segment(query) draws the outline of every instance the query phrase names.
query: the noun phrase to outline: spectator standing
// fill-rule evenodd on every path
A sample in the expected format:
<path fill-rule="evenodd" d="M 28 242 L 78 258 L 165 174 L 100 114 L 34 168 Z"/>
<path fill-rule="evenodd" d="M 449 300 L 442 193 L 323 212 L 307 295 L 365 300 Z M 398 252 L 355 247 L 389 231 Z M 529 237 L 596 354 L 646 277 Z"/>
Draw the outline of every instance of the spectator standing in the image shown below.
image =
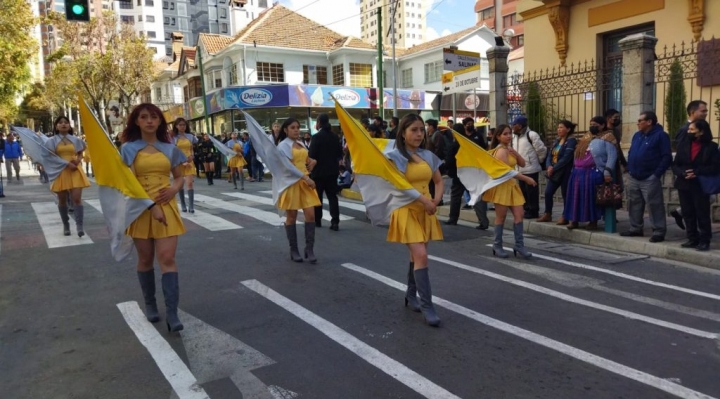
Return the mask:
<path fill-rule="evenodd" d="M 649 217 L 653 232 L 650 242 L 656 243 L 664 241 L 667 228 L 665 214 L 666 216 L 662 187 L 662 178 L 672 161 L 672 156 L 670 138 L 658 122 L 657 115 L 652 111 L 646 111 L 640 114 L 637 125 L 639 130 L 633 136 L 628 156 L 628 207 L 631 226 L 629 230 L 622 232 L 620 236 L 643 236 L 645 206 L 648 205 Z"/>
<path fill-rule="evenodd" d="M 5 142 L 3 154 L 7 175 L 8 182 L 12 182 L 12 169 L 15 169 L 16 180 L 20 182 L 19 170 L 20 172 L 20 161 L 23 155 L 21 144 L 16 139 L 13 133 L 9 133 Z"/>
<path fill-rule="evenodd" d="M 622 120 L 619 111 L 612 109 L 608 109 L 604 114 L 606 121 L 606 129 L 612 132 L 615 139 L 618 158 L 618 167 L 615 168 L 615 172 L 614 181 L 619 184 L 620 184 L 621 188 L 624 187 L 623 175 L 623 171 L 627 169 L 627 160 L 620 145 L 622 141 L 622 127 L 621 129 Z"/>
<path fill-rule="evenodd" d="M 338 189 L 337 184 L 337 180 L 339 173 L 339 164 L 343 157 L 343 153 L 339 138 L 332 132 L 328 114 L 322 113 L 318 115 L 316 126 L 317 132 L 312 138 L 308 157 L 318 162 L 311 171 L 311 177 L 315 184 L 316 191 L 320 201 L 320 205 L 315 207 L 314 217 L 316 226 L 321 227 L 322 216 L 323 212 L 322 206 L 323 198 L 323 192 L 327 195 L 330 209 L 331 221 L 330 229 L 336 231 L 339 229 L 339 207 L 337 195 Z"/>
<path fill-rule="evenodd" d="M 528 119 L 523 116 L 517 116 L 512 124 L 513 136 L 512 147 L 519 153 L 526 162 L 524 167 L 517 166 L 520 173 L 531 178 L 537 183 L 539 180 L 539 174 L 542 169 L 542 165 L 545 161 L 547 153 L 547 149 L 539 134 L 528 127 Z M 539 217 L 539 188 L 537 184 L 531 185 L 522 179 L 519 184 L 525 198 L 524 213 L 524 219 L 533 219 Z"/>
<path fill-rule="evenodd" d="M 426 123 L 426 133 L 428 137 L 428 149 L 440 159 L 445 161 L 446 155 L 446 149 L 444 136 L 442 131 L 438 129 L 438 121 L 434 119 L 429 119 L 425 121 Z M 429 184 L 429 190 L 430 196 L 434 198 L 435 192 L 435 186 L 433 181 L 431 180 Z M 446 173 L 447 169 L 447 164 L 442 164 L 439 168 L 441 175 Z M 443 204 L 442 198 L 438 206 L 442 206 Z"/>
<path fill-rule="evenodd" d="M 389 129 L 387 132 L 387 138 L 390 139 L 395 140 L 397 135 L 397 129 L 399 121 L 398 117 L 393 116 L 390 121 L 389 124 Z"/>
<path fill-rule="evenodd" d="M 573 167 L 574 153 L 578 141 L 573 137 L 576 125 L 567 120 L 563 120 L 558 124 L 557 131 L 557 137 L 550 148 L 550 156 L 547 157 L 546 164 L 546 169 L 547 183 L 545 191 L 545 212 L 538 222 L 552 222 L 553 198 L 559 187 L 560 188 L 564 203 L 567 196 L 567 188 Z M 557 225 L 566 225 L 569 223 L 562 213 Z"/>

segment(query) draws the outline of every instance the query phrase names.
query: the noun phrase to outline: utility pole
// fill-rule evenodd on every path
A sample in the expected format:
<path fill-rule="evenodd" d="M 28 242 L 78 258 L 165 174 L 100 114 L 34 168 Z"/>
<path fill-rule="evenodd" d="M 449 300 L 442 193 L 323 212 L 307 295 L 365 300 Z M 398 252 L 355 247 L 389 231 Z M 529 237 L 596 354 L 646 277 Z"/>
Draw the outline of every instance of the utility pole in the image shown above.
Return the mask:
<path fill-rule="evenodd" d="M 393 116 L 398 118 L 397 103 L 398 105 L 397 86 L 397 72 L 396 46 L 395 23 L 395 18 L 399 1 L 400 0 L 394 0 L 391 10 L 392 14 L 391 21 L 391 26 L 390 30 L 391 34 L 393 71 Z"/>
<path fill-rule="evenodd" d="M 384 104 L 383 69 L 383 42 L 381 32 L 382 34 L 382 6 L 377 7 L 378 38 L 378 44 L 377 42 L 378 50 L 377 75 L 378 87 L 378 94 L 377 98 L 380 117 L 384 119 Z"/>
<path fill-rule="evenodd" d="M 202 93 L 202 97 L 204 112 L 204 118 L 206 129 L 206 133 L 210 135 L 210 125 L 208 115 L 208 106 L 206 94 L 206 86 L 204 76 L 204 71 L 202 57 L 202 49 L 200 46 L 196 46 L 196 51 L 199 63 L 200 71 L 201 85 Z"/>

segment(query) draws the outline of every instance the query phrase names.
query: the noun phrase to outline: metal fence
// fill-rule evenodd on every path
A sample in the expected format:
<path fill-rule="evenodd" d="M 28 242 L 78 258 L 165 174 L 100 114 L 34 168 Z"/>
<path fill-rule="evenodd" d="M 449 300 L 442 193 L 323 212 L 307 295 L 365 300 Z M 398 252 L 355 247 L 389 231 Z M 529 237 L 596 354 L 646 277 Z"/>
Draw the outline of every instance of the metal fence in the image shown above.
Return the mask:
<path fill-rule="evenodd" d="M 701 100 L 707 102 L 709 110 L 708 120 L 715 136 L 720 140 L 720 40 L 714 38 L 710 40 L 695 41 L 667 46 L 656 52 L 654 84 L 654 93 L 655 109 L 659 120 L 673 138 L 679 127 L 687 121 L 686 104 L 693 100 Z"/>

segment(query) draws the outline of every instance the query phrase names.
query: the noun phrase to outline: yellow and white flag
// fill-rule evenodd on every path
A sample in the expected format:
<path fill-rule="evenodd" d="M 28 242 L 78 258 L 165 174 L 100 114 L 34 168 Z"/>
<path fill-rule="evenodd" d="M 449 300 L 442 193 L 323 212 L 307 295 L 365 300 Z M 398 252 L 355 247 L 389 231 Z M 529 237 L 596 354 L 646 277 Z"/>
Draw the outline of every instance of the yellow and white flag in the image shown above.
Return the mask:
<path fill-rule="evenodd" d="M 467 205 L 474 205 L 480 198 L 484 192 L 515 177 L 518 173 L 503 162 L 495 158 L 485 150 L 463 135 L 453 131 L 453 135 L 460 145 L 456 155 L 457 169 L 457 176 L 470 194 L 470 200 Z"/>
<path fill-rule="evenodd" d="M 99 187 L 99 198 L 102 210 L 111 238 L 111 254 L 115 260 L 120 261 L 127 257 L 133 250 L 133 240 L 124 234 L 128 226 L 142 214 L 153 202 L 149 197 L 130 168 L 123 162 L 120 154 L 83 98 L 79 98 L 79 104 L 80 116 L 86 138 L 87 145 L 92 161 L 96 182 Z"/>
<path fill-rule="evenodd" d="M 349 115 L 345 109 L 336 101 L 335 107 L 353 163 L 353 172 L 367 211 L 367 214 L 373 225 L 388 225 L 393 211 L 418 199 L 421 195 L 407 180 L 404 174 L 400 172 L 393 162 L 386 158 L 383 150 L 391 150 L 393 146 L 387 149 L 389 142 L 385 142 L 382 150 L 379 146 L 382 142 L 376 143 L 374 139 L 370 137 L 360 123 Z"/>

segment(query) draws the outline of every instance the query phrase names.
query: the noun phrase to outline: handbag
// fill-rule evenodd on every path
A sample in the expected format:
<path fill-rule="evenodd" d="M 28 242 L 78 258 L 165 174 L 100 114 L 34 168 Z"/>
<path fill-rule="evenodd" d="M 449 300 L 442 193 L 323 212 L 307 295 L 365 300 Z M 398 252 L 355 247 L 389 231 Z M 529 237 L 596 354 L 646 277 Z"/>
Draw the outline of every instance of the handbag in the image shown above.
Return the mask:
<path fill-rule="evenodd" d="M 596 205 L 603 207 L 613 207 L 617 209 L 621 208 L 623 199 L 622 192 L 621 188 L 619 184 L 611 183 L 603 183 L 605 184 L 598 185 L 596 189 Z"/>
<path fill-rule="evenodd" d="M 708 195 L 720 194 L 720 174 L 709 176 L 702 175 L 698 175 L 697 177 L 703 192 Z"/>

